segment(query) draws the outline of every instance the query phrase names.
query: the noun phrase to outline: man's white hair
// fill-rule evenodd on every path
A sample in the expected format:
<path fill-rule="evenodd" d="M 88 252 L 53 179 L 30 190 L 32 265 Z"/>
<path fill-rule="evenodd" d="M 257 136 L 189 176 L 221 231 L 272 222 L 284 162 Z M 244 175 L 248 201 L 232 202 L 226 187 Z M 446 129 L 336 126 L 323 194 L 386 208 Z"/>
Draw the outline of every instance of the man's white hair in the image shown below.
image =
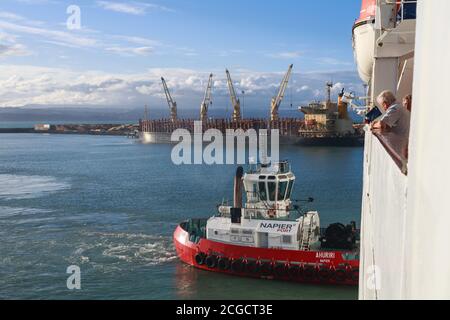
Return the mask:
<path fill-rule="evenodd" d="M 390 91 L 388 90 L 384 90 L 386 91 L 381 92 L 377 98 L 377 102 L 378 102 L 381 104 L 385 103 L 390 106 L 396 102 L 396 98 L 394 94 Z"/>

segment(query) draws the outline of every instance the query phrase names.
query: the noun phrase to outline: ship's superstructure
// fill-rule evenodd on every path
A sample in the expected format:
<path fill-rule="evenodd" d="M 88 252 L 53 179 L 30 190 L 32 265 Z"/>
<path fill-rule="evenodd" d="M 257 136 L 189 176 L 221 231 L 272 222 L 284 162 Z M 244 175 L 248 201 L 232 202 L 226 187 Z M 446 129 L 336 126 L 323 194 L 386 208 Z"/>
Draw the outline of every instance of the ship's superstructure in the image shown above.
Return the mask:
<path fill-rule="evenodd" d="M 447 15 L 450 10 L 450 2 L 446 0 L 416 1 L 364 0 L 360 17 L 353 29 L 355 55 L 361 78 L 369 84 L 370 105 L 375 107 L 378 94 L 385 90 L 393 91 L 399 103 L 407 95 L 412 93 L 411 125 L 409 138 L 387 131 L 372 130 L 367 125 L 365 141 L 361 239 L 361 267 L 359 293 L 360 299 L 450 299 L 450 252 L 447 247 L 450 242 L 448 205 L 446 200 L 450 175 L 448 167 L 450 152 L 447 127 L 450 114 L 446 94 L 449 83 L 450 34 L 447 25 Z"/>
<path fill-rule="evenodd" d="M 338 96 L 338 102 L 336 103 L 331 101 L 331 91 L 333 84 L 329 82 L 327 84 L 327 100 L 323 102 L 315 102 L 311 103 L 307 106 L 303 106 L 298 109 L 304 114 L 305 121 L 305 125 L 299 132 L 300 136 L 315 138 L 318 140 L 322 139 L 333 138 L 337 139 L 342 138 L 347 138 L 350 142 L 353 138 L 355 145 L 363 141 L 362 133 L 359 128 L 354 126 L 353 121 L 350 117 L 348 111 L 348 103 L 344 99 L 344 88 Z"/>

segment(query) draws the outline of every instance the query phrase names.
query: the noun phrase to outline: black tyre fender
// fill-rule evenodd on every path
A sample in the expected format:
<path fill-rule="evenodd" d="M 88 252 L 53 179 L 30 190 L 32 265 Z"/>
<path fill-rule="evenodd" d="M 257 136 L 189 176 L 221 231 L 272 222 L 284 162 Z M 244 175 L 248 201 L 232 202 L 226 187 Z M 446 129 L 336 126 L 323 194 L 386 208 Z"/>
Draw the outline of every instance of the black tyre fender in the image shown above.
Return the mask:
<path fill-rule="evenodd" d="M 261 264 L 261 274 L 265 276 L 271 275 L 273 271 L 273 264 L 270 262 L 266 262 Z"/>
<path fill-rule="evenodd" d="M 218 268 L 223 271 L 225 271 L 229 269 L 230 267 L 230 261 L 229 259 L 225 257 L 220 257 L 217 263 Z"/>
<path fill-rule="evenodd" d="M 330 279 L 331 279 L 332 273 L 330 267 L 326 266 L 321 266 L 318 271 L 318 275 L 321 280 L 326 281 Z"/>
<path fill-rule="evenodd" d="M 247 262 L 246 267 L 245 269 L 247 273 L 252 274 L 257 274 L 260 272 L 261 266 L 259 262 L 254 260 L 251 260 Z"/>
<path fill-rule="evenodd" d="M 274 267 L 274 274 L 278 277 L 283 277 L 287 275 L 287 270 L 288 272 L 286 265 L 283 263 L 276 263 Z"/>
<path fill-rule="evenodd" d="M 233 259 L 231 263 L 231 270 L 234 272 L 239 273 L 243 272 L 245 264 L 244 263 L 242 259 Z"/>
<path fill-rule="evenodd" d="M 290 277 L 294 279 L 300 276 L 301 272 L 300 266 L 298 265 L 290 265 L 288 268 L 288 273 Z"/>
<path fill-rule="evenodd" d="M 317 273 L 317 269 L 312 266 L 305 266 L 303 270 L 303 278 L 306 280 L 312 280 L 316 277 Z"/>
<path fill-rule="evenodd" d="M 359 268 L 352 268 L 350 271 L 350 278 L 351 280 L 356 282 L 359 281 Z"/>
<path fill-rule="evenodd" d="M 194 258 L 195 262 L 199 265 L 203 265 L 205 262 L 206 255 L 203 253 L 200 252 L 196 254 Z"/>
<path fill-rule="evenodd" d="M 335 280 L 339 282 L 344 282 L 347 278 L 347 273 L 345 268 L 337 268 L 335 272 Z"/>
<path fill-rule="evenodd" d="M 205 263 L 208 268 L 213 269 L 217 266 L 217 257 L 212 255 L 208 256 L 207 256 L 205 260 Z"/>

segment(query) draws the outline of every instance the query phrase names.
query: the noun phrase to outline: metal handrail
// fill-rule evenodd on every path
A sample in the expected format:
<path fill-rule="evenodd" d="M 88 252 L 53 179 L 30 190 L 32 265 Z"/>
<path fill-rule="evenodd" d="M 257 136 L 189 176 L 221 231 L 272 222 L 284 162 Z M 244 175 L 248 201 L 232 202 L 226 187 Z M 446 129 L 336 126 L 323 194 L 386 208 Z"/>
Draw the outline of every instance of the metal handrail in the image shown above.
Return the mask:
<path fill-rule="evenodd" d="M 419 0 L 386 0 L 386 4 L 399 5 L 400 5 L 400 11 L 395 13 L 396 18 L 397 17 L 399 12 L 401 12 L 400 17 L 400 22 L 403 22 L 404 20 L 404 13 L 405 15 L 404 8 L 405 4 L 417 4 L 417 1 Z M 398 22 L 398 19 L 395 20 Z"/>

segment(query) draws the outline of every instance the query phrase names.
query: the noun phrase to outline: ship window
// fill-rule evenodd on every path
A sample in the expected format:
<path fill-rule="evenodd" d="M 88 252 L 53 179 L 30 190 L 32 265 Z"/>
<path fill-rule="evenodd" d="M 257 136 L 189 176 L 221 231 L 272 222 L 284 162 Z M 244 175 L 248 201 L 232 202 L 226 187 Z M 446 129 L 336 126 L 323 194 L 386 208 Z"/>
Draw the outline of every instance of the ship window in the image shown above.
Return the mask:
<path fill-rule="evenodd" d="M 276 191 L 276 183 L 274 182 L 268 182 L 268 186 L 269 200 L 271 201 L 275 201 Z"/>
<path fill-rule="evenodd" d="M 287 192 L 286 196 L 286 200 L 287 199 L 291 198 L 292 188 L 293 188 L 294 180 L 290 180 L 289 183 Z"/>
<path fill-rule="evenodd" d="M 285 198 L 287 188 L 288 184 L 288 182 L 286 181 L 282 182 L 279 182 L 278 195 L 278 201 L 284 200 Z"/>
<path fill-rule="evenodd" d="M 282 243 L 285 244 L 291 244 L 292 242 L 292 237 L 287 235 L 283 235 L 282 238 Z"/>
<path fill-rule="evenodd" d="M 239 229 L 231 229 L 231 233 L 234 234 L 239 234 Z"/>
<path fill-rule="evenodd" d="M 251 230 L 242 230 L 242 234 L 247 235 L 252 235 L 253 233 L 253 231 Z"/>
<path fill-rule="evenodd" d="M 267 195 L 266 186 L 265 182 L 259 182 L 259 189 L 260 199 L 263 201 L 267 201 Z"/>

